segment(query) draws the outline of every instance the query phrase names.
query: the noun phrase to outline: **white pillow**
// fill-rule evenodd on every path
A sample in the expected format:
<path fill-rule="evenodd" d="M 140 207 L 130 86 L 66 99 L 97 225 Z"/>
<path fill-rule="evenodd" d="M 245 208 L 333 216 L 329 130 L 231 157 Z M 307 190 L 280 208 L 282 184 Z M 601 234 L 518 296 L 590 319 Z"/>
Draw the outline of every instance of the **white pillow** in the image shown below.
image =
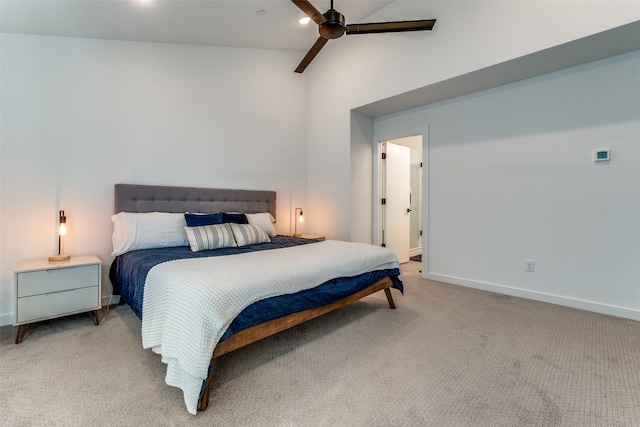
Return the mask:
<path fill-rule="evenodd" d="M 276 237 L 277 233 L 273 225 L 274 222 L 275 224 L 275 220 L 270 213 L 257 213 L 255 214 L 245 214 L 247 218 L 249 224 L 258 225 L 263 228 L 266 233 L 271 237 Z"/>
<path fill-rule="evenodd" d="M 233 233 L 229 223 L 222 224 L 216 224 L 203 226 L 189 227 L 184 227 L 191 249 L 194 252 L 236 246 Z"/>
<path fill-rule="evenodd" d="M 271 241 L 269 237 L 262 227 L 252 224 L 246 224 L 228 223 L 231 227 L 235 241 L 239 247 L 254 244 L 270 242 Z"/>
<path fill-rule="evenodd" d="M 113 248 L 113 256 L 120 255 L 132 250 L 180 246 L 189 246 L 184 228 L 186 223 L 183 213 L 166 213 L 162 212 L 140 213 L 133 213 L 121 212 L 111 217 L 114 227 L 112 238 Z"/>

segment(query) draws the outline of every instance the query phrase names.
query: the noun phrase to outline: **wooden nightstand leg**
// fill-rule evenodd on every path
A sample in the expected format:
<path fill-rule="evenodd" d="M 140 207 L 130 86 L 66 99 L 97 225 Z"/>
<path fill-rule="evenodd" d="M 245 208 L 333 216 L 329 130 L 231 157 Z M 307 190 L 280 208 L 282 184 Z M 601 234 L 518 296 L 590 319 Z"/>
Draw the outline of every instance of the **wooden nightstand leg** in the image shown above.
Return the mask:
<path fill-rule="evenodd" d="M 88 313 L 95 326 L 98 326 L 99 324 L 99 319 L 97 310 L 93 311 L 94 310 L 88 312 Z"/>
<path fill-rule="evenodd" d="M 30 325 L 31 324 L 25 324 L 23 325 L 19 325 L 16 337 L 15 344 L 18 344 L 22 342 L 27 331 Z"/>

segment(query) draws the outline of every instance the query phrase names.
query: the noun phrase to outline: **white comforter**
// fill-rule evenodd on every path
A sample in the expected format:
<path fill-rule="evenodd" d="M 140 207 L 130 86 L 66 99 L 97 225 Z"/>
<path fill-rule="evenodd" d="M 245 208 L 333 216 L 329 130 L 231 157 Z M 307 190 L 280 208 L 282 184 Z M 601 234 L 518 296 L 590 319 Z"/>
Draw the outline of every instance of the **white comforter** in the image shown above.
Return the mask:
<path fill-rule="evenodd" d="M 162 355 L 162 361 L 167 364 L 166 383 L 182 389 L 188 412 L 195 415 L 202 382 L 206 379 L 211 356 L 216 345 L 235 317 L 244 309 L 255 302 L 273 296 L 288 294 L 315 287 L 334 278 L 355 276 L 370 271 L 399 267 L 394 253 L 385 248 L 364 244 L 329 240 L 312 244 L 229 256 L 189 259 L 166 262 L 153 267 L 147 275 L 143 301 L 142 334 L 143 347 Z"/>

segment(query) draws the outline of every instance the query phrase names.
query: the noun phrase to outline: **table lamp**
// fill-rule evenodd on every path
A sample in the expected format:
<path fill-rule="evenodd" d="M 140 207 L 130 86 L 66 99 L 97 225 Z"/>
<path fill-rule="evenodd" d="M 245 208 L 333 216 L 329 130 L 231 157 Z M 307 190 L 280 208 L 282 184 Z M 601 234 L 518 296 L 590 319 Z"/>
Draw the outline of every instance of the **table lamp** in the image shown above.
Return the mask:
<path fill-rule="evenodd" d="M 301 234 L 297 232 L 297 226 L 298 222 L 300 223 L 304 222 L 304 218 L 302 209 L 300 208 L 296 208 L 294 212 L 295 212 L 294 215 L 296 218 L 294 229 L 294 233 L 293 236 L 296 237 L 301 237 Z M 299 215 L 298 213 L 299 210 Z"/>
<path fill-rule="evenodd" d="M 64 254 L 61 252 L 62 246 L 62 238 L 66 233 L 66 217 L 63 210 L 59 210 L 59 219 L 58 242 L 58 254 L 50 256 L 49 255 L 48 260 L 52 262 L 65 261 L 70 259 L 70 255 Z"/>

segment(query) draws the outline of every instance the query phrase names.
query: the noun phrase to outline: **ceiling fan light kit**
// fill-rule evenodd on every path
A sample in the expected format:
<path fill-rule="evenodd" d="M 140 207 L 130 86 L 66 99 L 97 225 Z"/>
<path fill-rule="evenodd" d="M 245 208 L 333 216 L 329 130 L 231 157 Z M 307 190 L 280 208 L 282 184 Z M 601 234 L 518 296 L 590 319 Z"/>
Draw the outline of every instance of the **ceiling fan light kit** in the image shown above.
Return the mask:
<path fill-rule="evenodd" d="M 345 24 L 345 16 L 333 8 L 333 0 L 331 0 L 331 8 L 322 15 L 308 0 L 292 0 L 293 3 L 318 25 L 320 36 L 294 71 L 301 74 L 329 40 L 340 38 L 345 34 L 361 34 L 417 31 L 431 30 L 436 22 L 436 19 L 403 21 L 374 23 L 352 24 Z"/>

